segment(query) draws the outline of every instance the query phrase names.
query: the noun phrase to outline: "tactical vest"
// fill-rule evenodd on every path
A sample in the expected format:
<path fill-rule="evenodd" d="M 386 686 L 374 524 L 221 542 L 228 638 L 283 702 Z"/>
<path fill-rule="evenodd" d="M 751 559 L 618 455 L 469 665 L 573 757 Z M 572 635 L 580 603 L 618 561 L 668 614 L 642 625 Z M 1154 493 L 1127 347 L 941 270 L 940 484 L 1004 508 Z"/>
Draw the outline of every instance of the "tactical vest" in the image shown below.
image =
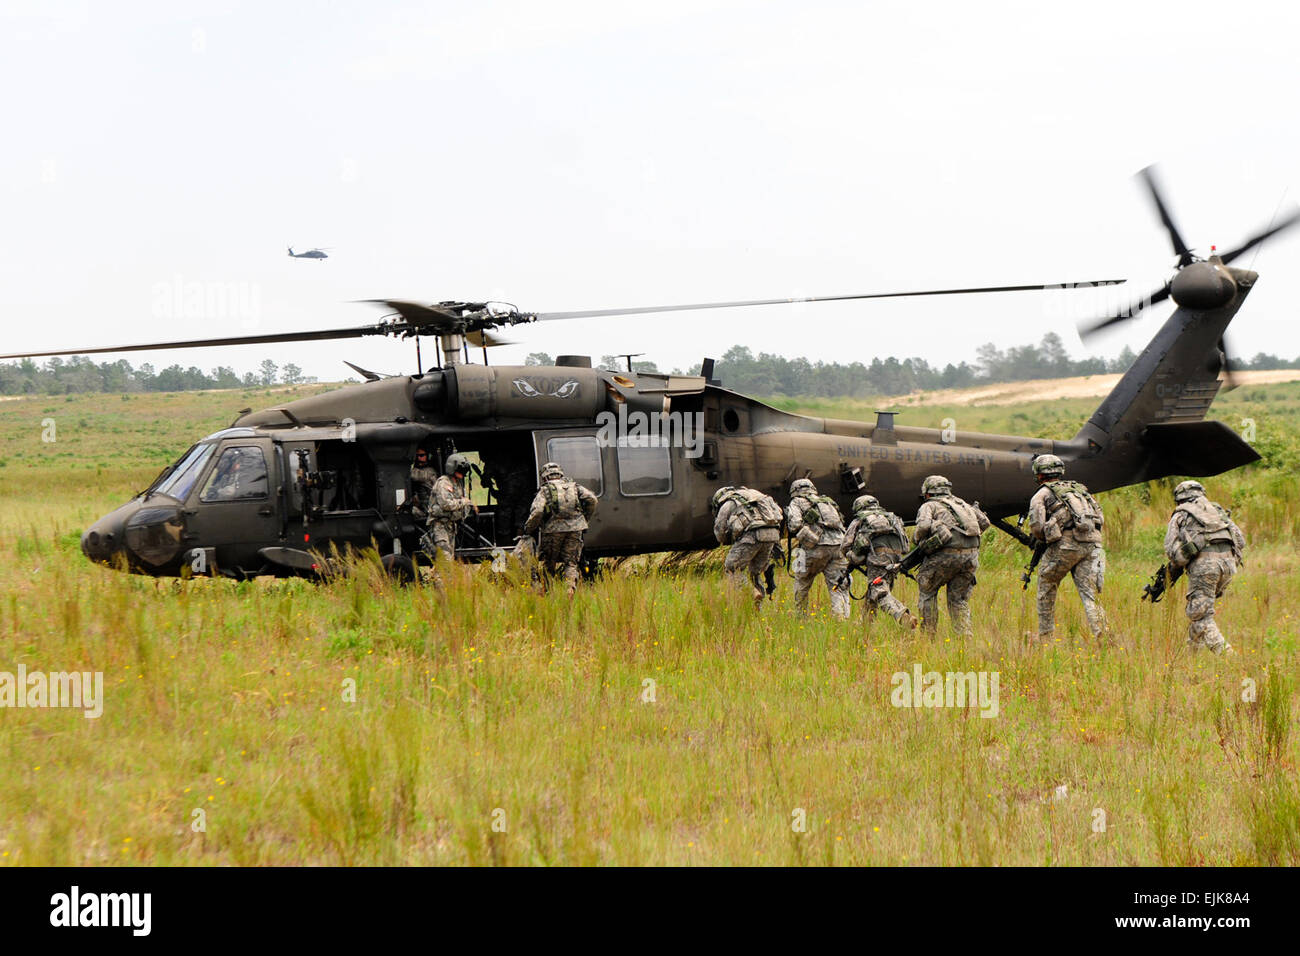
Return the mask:
<path fill-rule="evenodd" d="M 1231 528 L 1229 511 L 1203 497 L 1199 497 L 1190 501 L 1179 504 L 1174 513 L 1181 512 L 1189 516 L 1193 520 L 1181 524 L 1182 543 L 1192 545 L 1197 553 L 1211 544 L 1229 544 L 1236 554 L 1236 545 Z"/>
<path fill-rule="evenodd" d="M 545 514 L 561 519 L 571 519 L 584 516 L 581 506 L 581 501 L 576 483 L 571 480 L 547 481 L 543 487 L 546 500 Z"/>
<path fill-rule="evenodd" d="M 905 551 L 904 536 L 900 531 L 898 519 L 883 509 L 865 509 L 854 514 L 857 523 L 851 548 L 852 553 L 859 563 L 877 555 L 882 559 L 891 559 Z"/>
<path fill-rule="evenodd" d="M 1084 542 L 1101 541 L 1101 530 L 1104 520 L 1100 506 L 1084 485 L 1076 481 L 1061 479 L 1047 482 L 1043 485 L 1050 491 L 1047 507 L 1049 519 L 1060 515 L 1059 526 L 1062 530 L 1072 530 L 1076 540 Z"/>
<path fill-rule="evenodd" d="M 452 512 L 445 510 L 439 501 L 437 490 L 439 483 L 445 482 L 458 495 L 463 494 L 457 487 L 453 479 L 444 475 L 438 477 L 434 483 L 433 487 L 427 497 L 422 503 L 430 520 L 455 521 L 464 518 L 463 509 Z"/>

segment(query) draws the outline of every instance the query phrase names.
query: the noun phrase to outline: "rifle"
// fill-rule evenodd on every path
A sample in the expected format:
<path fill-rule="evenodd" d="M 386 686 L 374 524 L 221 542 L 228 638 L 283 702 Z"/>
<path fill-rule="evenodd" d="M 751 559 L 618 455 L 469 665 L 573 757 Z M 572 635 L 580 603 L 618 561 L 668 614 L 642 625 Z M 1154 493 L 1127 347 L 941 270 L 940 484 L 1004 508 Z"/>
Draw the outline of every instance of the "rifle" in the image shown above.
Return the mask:
<path fill-rule="evenodd" d="M 1022 583 L 1022 591 L 1027 590 L 1029 584 L 1032 576 L 1049 546 L 1046 541 L 1035 543 L 1032 556 L 1030 561 L 1021 577 Z"/>
<path fill-rule="evenodd" d="M 890 566 L 889 570 L 891 574 L 906 574 L 922 562 L 924 558 L 942 548 L 942 542 L 937 534 L 935 534 L 918 543 L 913 549 L 898 562 Z"/>
<path fill-rule="evenodd" d="M 773 548 L 772 556 L 773 560 L 766 568 L 764 574 L 765 589 L 768 597 L 772 597 L 776 591 L 775 571 L 775 567 L 784 560 L 788 563 L 788 557 L 783 557 L 781 548 L 778 542 Z"/>
<path fill-rule="evenodd" d="M 1153 575 L 1150 583 L 1144 586 L 1142 600 L 1150 599 L 1153 604 L 1160 601 L 1168 587 L 1173 585 L 1183 573 L 1184 569 L 1180 567 L 1176 567 L 1170 570 L 1167 564 L 1162 564 Z"/>

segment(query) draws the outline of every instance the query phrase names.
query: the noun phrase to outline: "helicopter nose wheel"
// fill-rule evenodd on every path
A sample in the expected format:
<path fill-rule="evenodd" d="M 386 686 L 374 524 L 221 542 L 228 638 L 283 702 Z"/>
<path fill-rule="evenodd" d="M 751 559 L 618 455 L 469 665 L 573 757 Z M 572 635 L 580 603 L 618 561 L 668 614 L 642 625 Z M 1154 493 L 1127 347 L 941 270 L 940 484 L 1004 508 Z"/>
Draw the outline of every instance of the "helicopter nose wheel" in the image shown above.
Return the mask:
<path fill-rule="evenodd" d="M 406 586 L 415 582 L 416 578 L 415 567 L 410 557 L 404 554 L 390 554 L 382 556 L 382 564 L 385 570 L 397 585 Z"/>

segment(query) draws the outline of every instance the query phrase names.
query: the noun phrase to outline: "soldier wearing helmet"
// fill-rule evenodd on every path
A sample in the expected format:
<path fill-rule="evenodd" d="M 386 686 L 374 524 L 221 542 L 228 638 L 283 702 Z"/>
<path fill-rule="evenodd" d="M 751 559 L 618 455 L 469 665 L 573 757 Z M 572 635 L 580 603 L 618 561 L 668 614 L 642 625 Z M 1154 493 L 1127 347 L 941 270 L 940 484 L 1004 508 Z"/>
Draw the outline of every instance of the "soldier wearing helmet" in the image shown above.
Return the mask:
<path fill-rule="evenodd" d="M 915 629 L 919 622 L 891 592 L 891 575 L 888 568 L 900 560 L 906 548 L 907 537 L 903 522 L 898 516 L 885 510 L 873 495 L 862 495 L 853 502 L 853 517 L 846 531 L 841 550 L 848 564 L 861 569 L 869 581 L 864 608 L 865 619 L 871 620 L 879 610 L 883 610 L 905 627 Z"/>
<path fill-rule="evenodd" d="M 1176 507 L 1170 518 L 1163 546 L 1170 568 L 1184 569 L 1188 578 L 1186 612 L 1189 621 L 1189 644 L 1193 650 L 1203 646 L 1217 653 L 1235 653 L 1220 631 L 1215 620 L 1215 603 L 1225 592 L 1236 570 L 1242 566 L 1245 540 L 1240 528 L 1232 521 L 1228 510 L 1208 499 L 1200 482 L 1186 481 L 1177 486 L 1174 493 Z"/>
<path fill-rule="evenodd" d="M 470 470 L 469 460 L 462 454 L 450 454 L 444 463 L 443 474 L 437 475 L 426 450 L 422 448 L 417 451 L 411 474 L 415 500 L 412 510 L 417 517 L 423 517 L 426 522 L 426 532 L 421 541 L 422 547 L 434 559 L 440 551 L 447 559 L 454 559 L 456 536 L 459 523 L 472 511 L 477 512 L 477 508 L 465 493 L 463 479 Z"/>
<path fill-rule="evenodd" d="M 583 533 L 588 528 L 588 520 L 596 511 L 598 500 L 594 493 L 566 477 L 560 464 L 548 462 L 540 469 L 541 486 L 533 500 L 524 529 L 529 535 L 540 530 L 540 543 L 536 554 L 549 575 L 560 572 L 566 582 L 569 598 L 574 597 L 580 573 Z"/>
<path fill-rule="evenodd" d="M 848 568 L 840 547 L 844 540 L 844 523 L 839 508 L 831 497 L 818 494 L 815 484 L 809 478 L 799 478 L 790 485 L 791 499 L 785 513 L 788 533 L 794 536 L 799 548 L 792 555 L 791 569 L 795 579 L 794 603 L 797 610 L 806 610 L 810 588 L 819 574 L 824 576 L 830 600 L 832 614 L 839 619 L 849 618 Z"/>
<path fill-rule="evenodd" d="M 711 510 L 714 515 L 714 535 L 719 544 L 730 546 L 724 564 L 729 584 L 734 588 L 743 587 L 742 574 L 748 577 L 755 606 L 760 608 L 764 597 L 763 576 L 773 559 L 773 549 L 779 540 L 782 515 L 779 505 L 769 496 L 751 488 L 728 486 L 716 490 L 711 500 Z"/>
<path fill-rule="evenodd" d="M 1038 565 L 1038 640 L 1045 643 L 1053 638 L 1055 628 L 1054 613 L 1059 583 L 1068 575 L 1072 576 L 1082 603 L 1088 628 L 1094 638 L 1100 636 L 1105 628 L 1105 616 L 1098 599 L 1101 588 L 1101 569 L 1105 567 L 1102 543 L 1103 514 L 1099 504 L 1082 483 L 1065 479 L 1065 463 L 1055 455 L 1046 454 L 1035 457 L 1031 467 L 1040 487 L 1028 504 L 1029 533 L 1045 547 Z"/>
<path fill-rule="evenodd" d="M 917 569 L 918 601 L 922 628 L 931 633 L 938 631 L 938 590 L 946 587 L 947 606 L 953 626 L 963 633 L 971 632 L 970 597 L 977 582 L 978 552 L 982 533 L 991 523 L 981 509 L 954 495 L 950 481 L 942 475 L 930 475 L 923 481 L 921 496 L 923 500 L 916 519 L 914 539 L 917 544 L 933 541 Z"/>

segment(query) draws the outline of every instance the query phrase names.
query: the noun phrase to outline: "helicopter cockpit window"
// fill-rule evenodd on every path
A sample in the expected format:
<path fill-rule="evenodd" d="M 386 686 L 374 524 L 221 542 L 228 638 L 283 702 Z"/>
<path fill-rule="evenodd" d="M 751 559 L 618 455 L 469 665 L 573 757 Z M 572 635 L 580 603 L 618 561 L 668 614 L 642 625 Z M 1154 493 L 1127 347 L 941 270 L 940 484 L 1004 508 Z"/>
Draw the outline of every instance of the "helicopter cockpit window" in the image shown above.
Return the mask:
<path fill-rule="evenodd" d="M 186 499 L 216 447 L 212 444 L 201 444 L 193 447 L 168 476 L 158 483 L 151 493 L 167 495 L 182 501 Z"/>
<path fill-rule="evenodd" d="M 201 493 L 200 500 L 205 503 L 266 498 L 268 491 L 267 469 L 262 451 L 258 446 L 239 446 L 225 449 L 221 454 Z"/>
<path fill-rule="evenodd" d="M 559 464 L 569 478 L 589 489 L 599 498 L 603 493 L 603 476 L 601 466 L 600 450 L 597 440 L 594 436 L 553 437 L 547 440 L 547 460 Z"/>
<path fill-rule="evenodd" d="M 665 444 L 656 446 L 644 445 L 621 445 L 617 447 L 620 492 L 625 496 L 664 495 L 672 492 L 671 459 L 669 447 Z"/>

